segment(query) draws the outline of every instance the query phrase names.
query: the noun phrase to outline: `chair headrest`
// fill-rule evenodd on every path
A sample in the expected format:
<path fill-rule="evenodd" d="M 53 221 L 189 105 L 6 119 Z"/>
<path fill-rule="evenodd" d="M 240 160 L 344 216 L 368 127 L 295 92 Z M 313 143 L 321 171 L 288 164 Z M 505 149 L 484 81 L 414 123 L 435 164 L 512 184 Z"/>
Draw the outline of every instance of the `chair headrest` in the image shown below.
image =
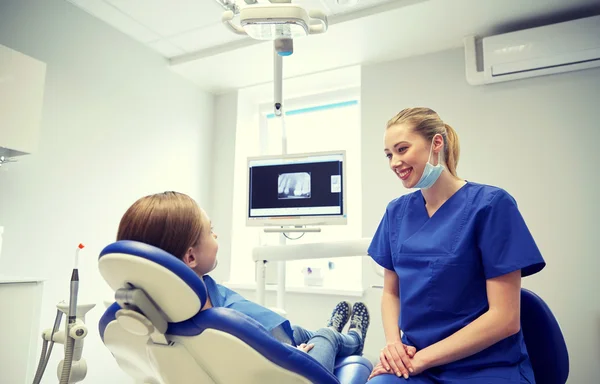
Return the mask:
<path fill-rule="evenodd" d="M 189 319 L 198 313 L 206 302 L 207 298 L 206 286 L 201 278 L 181 260 L 159 248 L 140 242 L 125 240 L 110 244 L 103 249 L 99 256 L 99 270 L 102 276 L 111 288 L 115 291 L 121 288 L 133 287 L 142 289 L 162 311 L 170 323 L 180 322 Z"/>

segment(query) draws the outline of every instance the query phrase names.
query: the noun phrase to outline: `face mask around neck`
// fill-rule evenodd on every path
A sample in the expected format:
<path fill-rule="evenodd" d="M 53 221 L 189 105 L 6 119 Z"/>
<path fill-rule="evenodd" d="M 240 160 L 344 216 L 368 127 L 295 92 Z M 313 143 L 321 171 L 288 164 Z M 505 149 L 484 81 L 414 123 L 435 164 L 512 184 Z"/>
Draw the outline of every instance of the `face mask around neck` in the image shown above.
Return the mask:
<path fill-rule="evenodd" d="M 434 166 L 432 163 L 433 147 L 433 138 L 432 140 L 428 162 L 426 164 L 422 175 L 420 179 L 413 188 L 426 189 L 431 188 L 438 179 L 444 169 L 443 160 L 443 149 L 438 155 L 438 164 Z"/>

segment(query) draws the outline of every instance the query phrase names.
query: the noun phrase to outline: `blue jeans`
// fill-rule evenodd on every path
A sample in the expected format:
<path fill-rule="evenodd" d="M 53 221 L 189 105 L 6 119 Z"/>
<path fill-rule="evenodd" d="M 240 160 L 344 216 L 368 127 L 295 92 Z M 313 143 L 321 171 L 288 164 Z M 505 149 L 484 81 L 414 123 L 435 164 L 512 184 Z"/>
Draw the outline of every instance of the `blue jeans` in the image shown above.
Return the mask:
<path fill-rule="evenodd" d="M 298 326 L 292 326 L 294 341 L 298 346 L 303 343 L 312 344 L 315 346 L 307 353 L 324 366 L 329 372 L 333 373 L 336 358 L 350 356 L 359 352 L 362 348 L 363 343 L 359 334 L 355 332 L 341 333 L 329 328 L 322 328 L 314 332 L 310 331 Z"/>

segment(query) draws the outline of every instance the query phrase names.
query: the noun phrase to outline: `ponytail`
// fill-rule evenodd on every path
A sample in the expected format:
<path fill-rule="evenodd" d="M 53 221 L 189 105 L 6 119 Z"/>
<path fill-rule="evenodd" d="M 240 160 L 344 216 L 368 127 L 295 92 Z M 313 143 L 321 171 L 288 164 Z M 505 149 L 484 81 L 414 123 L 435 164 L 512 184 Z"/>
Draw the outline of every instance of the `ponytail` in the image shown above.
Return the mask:
<path fill-rule="evenodd" d="M 455 130 L 448 124 L 444 124 L 446 132 L 446 140 L 445 153 L 446 165 L 448 170 L 453 176 L 458 177 L 456 171 L 459 159 L 460 151 L 460 146 L 458 136 Z"/>

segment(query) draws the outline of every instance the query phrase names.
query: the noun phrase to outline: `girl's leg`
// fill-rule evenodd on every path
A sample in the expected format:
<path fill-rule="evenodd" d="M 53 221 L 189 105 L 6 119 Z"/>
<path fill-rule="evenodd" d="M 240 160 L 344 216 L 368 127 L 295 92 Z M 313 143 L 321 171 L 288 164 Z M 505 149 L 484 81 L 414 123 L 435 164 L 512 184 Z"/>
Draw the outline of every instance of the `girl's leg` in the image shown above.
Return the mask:
<path fill-rule="evenodd" d="M 322 328 L 315 332 L 310 331 L 298 326 L 293 326 L 293 331 L 294 341 L 296 345 L 304 344 L 313 344 L 313 348 L 307 353 L 313 358 L 319 362 L 325 368 L 333 374 L 336 356 L 347 356 L 351 355 L 362 347 L 362 341 L 359 335 L 355 331 L 348 334 L 342 334 L 330 328 Z"/>
<path fill-rule="evenodd" d="M 359 302 L 354 304 L 350 321 L 349 331 L 345 334 L 330 328 L 325 328 L 319 329 L 307 343 L 314 345 L 313 349 L 308 352 L 312 357 L 316 359 L 326 368 L 331 372 L 333 372 L 336 358 L 354 355 L 361 355 L 363 349 L 368 327 L 370 323 L 370 319 L 368 311 L 365 305 Z"/>
<path fill-rule="evenodd" d="M 299 326 L 294 325 L 292 326 L 294 342 L 297 346 L 301 344 L 306 343 L 315 335 L 315 332 L 309 331 Z"/>
<path fill-rule="evenodd" d="M 353 331 L 348 334 L 342 334 L 330 328 L 321 328 L 314 333 L 313 337 L 308 340 L 307 344 L 312 344 L 315 346 L 307 353 L 312 357 L 319 362 L 329 371 L 333 373 L 336 357 L 341 356 L 348 356 L 353 354 L 357 351 L 362 348 L 362 341 L 359 335 Z"/>
<path fill-rule="evenodd" d="M 309 344 L 313 344 L 313 348 L 307 353 L 312 357 L 319 362 L 329 371 L 333 373 L 336 357 L 342 357 L 357 354 L 361 354 L 369 322 L 369 315 L 365 305 L 361 303 L 355 303 L 351 310 L 349 302 L 340 302 L 334 309 L 327 328 L 322 328 L 315 332 L 309 331 L 301 327 L 293 326 L 294 336 L 294 342 L 298 345 L 304 343 Z M 340 333 L 349 319 L 351 325 L 347 334 Z"/>
<path fill-rule="evenodd" d="M 403 384 L 407 383 L 416 384 L 437 384 L 436 381 L 423 374 L 415 376 L 412 376 L 407 380 L 402 377 L 398 377 L 392 374 L 383 374 L 375 377 L 368 381 L 367 384 Z"/>
<path fill-rule="evenodd" d="M 347 301 L 342 301 L 337 304 L 333 310 L 326 326 L 333 329 L 341 333 L 352 313 L 352 305 Z M 314 336 L 315 332 L 310 331 L 298 326 L 292 326 L 293 332 L 294 342 L 298 345 L 306 343 Z"/>

